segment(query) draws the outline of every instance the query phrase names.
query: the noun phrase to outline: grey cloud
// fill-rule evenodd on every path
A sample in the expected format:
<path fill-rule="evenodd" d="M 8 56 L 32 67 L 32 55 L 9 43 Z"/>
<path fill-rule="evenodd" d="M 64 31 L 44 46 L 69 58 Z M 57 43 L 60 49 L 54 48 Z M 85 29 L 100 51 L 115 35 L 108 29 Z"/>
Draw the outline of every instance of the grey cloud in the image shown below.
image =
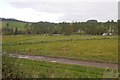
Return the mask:
<path fill-rule="evenodd" d="M 78 20 L 84 20 L 90 18 L 98 18 L 102 20 L 115 19 L 117 18 L 117 3 L 115 2 L 51 2 L 46 0 L 46 2 L 43 1 L 39 2 L 33 2 L 35 1 L 26 2 L 28 1 L 24 2 L 7 2 L 12 6 L 18 8 L 31 8 L 36 11 L 38 12 L 53 13 L 60 13 L 64 14 L 64 16 L 59 18 L 60 22 L 62 20 L 73 20 L 71 21 Z"/>

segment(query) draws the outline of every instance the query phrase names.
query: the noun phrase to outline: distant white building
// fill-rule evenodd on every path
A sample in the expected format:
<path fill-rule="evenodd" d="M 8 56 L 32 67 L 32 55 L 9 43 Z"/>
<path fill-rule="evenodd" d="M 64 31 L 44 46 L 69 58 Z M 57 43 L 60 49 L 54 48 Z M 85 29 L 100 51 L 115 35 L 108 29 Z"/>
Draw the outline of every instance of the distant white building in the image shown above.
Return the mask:
<path fill-rule="evenodd" d="M 108 34 L 106 33 L 101 34 L 104 36 L 105 36 Z"/>
<path fill-rule="evenodd" d="M 101 35 L 105 36 L 110 35 L 111 37 L 112 33 L 104 33 Z"/>
<path fill-rule="evenodd" d="M 85 32 L 79 29 L 77 32 L 78 33 L 83 33 Z"/>

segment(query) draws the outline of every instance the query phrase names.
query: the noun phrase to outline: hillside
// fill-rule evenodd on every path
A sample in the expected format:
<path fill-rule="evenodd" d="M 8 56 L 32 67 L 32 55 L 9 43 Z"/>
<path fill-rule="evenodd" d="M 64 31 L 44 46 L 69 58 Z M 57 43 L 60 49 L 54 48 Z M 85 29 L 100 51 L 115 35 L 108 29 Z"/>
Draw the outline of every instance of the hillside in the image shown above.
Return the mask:
<path fill-rule="evenodd" d="M 16 28 L 17 26 L 18 30 L 24 30 L 24 27 L 27 22 L 23 21 L 10 18 L 8 19 L 4 18 L 0 18 L 2 19 L 2 27 L 5 27 Z"/>
<path fill-rule="evenodd" d="M 8 19 L 2 18 L 2 22 L 3 32 L 5 34 L 15 34 L 15 30 L 16 30 L 16 34 L 51 34 L 49 35 L 56 34 L 71 35 L 75 34 L 84 35 L 101 35 L 105 33 L 110 34 L 108 33 L 115 35 L 113 34 L 117 34 L 118 33 L 117 26 L 117 22 L 114 22 L 113 20 L 105 22 L 97 22 L 97 20 L 89 20 L 86 22 L 74 22 L 70 23 L 66 22 L 58 23 L 54 23 L 39 21 L 41 22 L 27 22 L 23 21 L 10 18 Z"/>

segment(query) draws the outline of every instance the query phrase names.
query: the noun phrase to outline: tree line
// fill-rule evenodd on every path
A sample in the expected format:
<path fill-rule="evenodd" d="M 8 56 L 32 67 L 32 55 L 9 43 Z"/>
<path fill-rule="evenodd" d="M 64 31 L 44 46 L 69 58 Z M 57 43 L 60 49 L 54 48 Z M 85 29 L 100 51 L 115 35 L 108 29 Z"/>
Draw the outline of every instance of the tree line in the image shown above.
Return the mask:
<path fill-rule="evenodd" d="M 119 22 L 114 22 L 113 20 L 105 22 L 97 22 L 97 19 L 96 21 L 94 20 L 89 20 L 86 22 L 70 22 L 72 23 L 64 22 L 58 23 L 42 22 L 35 22 L 37 23 L 26 22 L 25 26 L 24 24 L 24 29 L 20 30 L 19 29 L 18 27 L 14 27 L 14 28 L 8 25 L 10 25 L 10 22 L 6 23 L 6 26 L 2 28 L 3 35 L 4 34 L 11 35 L 26 34 L 38 34 L 53 35 L 57 34 L 58 36 L 58 34 L 67 35 L 75 35 L 73 34 L 82 35 L 103 35 L 105 33 L 110 33 L 114 35 L 118 34 L 118 25 L 117 23 Z"/>

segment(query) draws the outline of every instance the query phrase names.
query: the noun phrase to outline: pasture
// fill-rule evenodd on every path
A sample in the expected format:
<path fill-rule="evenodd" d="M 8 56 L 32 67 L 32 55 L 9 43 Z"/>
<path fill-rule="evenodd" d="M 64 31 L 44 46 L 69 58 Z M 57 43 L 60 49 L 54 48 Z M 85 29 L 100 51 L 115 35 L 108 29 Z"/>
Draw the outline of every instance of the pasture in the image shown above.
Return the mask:
<path fill-rule="evenodd" d="M 46 56 L 59 57 L 74 59 L 81 60 L 86 60 L 97 61 L 104 62 L 117 63 L 118 61 L 118 37 L 116 36 L 81 36 L 77 35 L 65 36 L 60 35 L 58 36 L 54 36 L 36 35 L 22 35 L 12 36 L 14 35 L 9 36 L 5 35 L 4 37 L 3 35 L 3 52 L 6 52 L 20 54 L 38 55 Z"/>
<path fill-rule="evenodd" d="M 17 30 L 24 30 L 26 23 L 22 22 L 9 21 L 3 21 L 2 24 L 3 29 L 4 27 L 17 28 L 19 29 Z M 10 25 L 7 25 L 8 24 Z"/>

